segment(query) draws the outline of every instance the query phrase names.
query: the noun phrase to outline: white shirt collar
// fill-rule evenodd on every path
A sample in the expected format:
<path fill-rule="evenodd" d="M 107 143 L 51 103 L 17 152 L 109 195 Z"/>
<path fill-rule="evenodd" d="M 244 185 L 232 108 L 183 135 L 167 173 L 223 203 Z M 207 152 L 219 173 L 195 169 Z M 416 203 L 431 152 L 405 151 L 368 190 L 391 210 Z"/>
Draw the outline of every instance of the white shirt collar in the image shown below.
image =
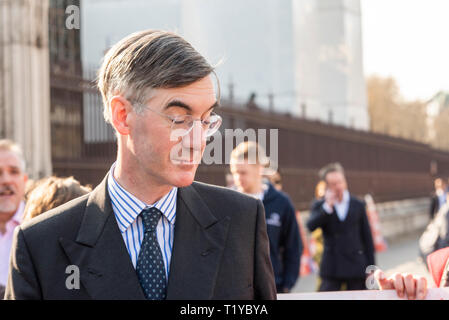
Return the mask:
<path fill-rule="evenodd" d="M 334 207 L 338 216 L 341 221 L 344 221 L 347 215 L 349 209 L 350 195 L 348 190 L 345 190 L 343 194 L 343 197 L 341 202 L 335 203 Z"/>
<path fill-rule="evenodd" d="M 343 193 L 342 201 L 341 202 L 337 202 L 336 205 L 342 205 L 349 202 L 350 198 L 350 195 L 348 190 L 345 190 Z"/>
<path fill-rule="evenodd" d="M 122 233 L 129 227 L 142 211 L 144 209 L 148 207 L 155 207 L 160 210 L 170 223 L 174 224 L 176 217 L 177 187 L 173 187 L 170 191 L 159 200 L 153 204 L 149 205 L 140 200 L 125 189 L 114 179 L 114 170 L 116 163 L 114 163 L 111 167 L 108 178 L 108 190 L 111 200 L 114 213 L 120 221 L 119 227 Z"/>

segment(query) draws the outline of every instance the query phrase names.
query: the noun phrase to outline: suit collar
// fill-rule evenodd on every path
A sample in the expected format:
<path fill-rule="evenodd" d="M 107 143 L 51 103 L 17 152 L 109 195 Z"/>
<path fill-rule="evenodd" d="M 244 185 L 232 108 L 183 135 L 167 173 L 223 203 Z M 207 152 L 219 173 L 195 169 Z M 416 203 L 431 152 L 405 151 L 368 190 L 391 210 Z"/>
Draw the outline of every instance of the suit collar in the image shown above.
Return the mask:
<path fill-rule="evenodd" d="M 82 221 L 75 241 L 65 238 L 60 238 L 60 243 L 67 255 L 71 264 L 78 266 L 80 270 L 81 282 L 90 296 L 94 299 L 145 299 L 139 282 L 113 213 L 110 199 L 107 190 L 107 175 L 102 183 L 92 191 L 89 196 Z M 196 190 L 194 184 L 188 187 L 178 189 L 177 214 L 175 226 L 174 241 L 167 292 L 167 299 L 211 299 L 214 293 L 215 285 L 227 237 L 230 219 L 227 215 L 219 219 L 213 214 L 211 209 L 200 194 Z"/>
<path fill-rule="evenodd" d="M 194 187 L 195 183 L 189 186 L 179 189 L 179 197 L 185 204 L 189 212 L 197 222 L 203 228 L 207 228 L 212 225 L 218 221 L 197 191 L 196 191 Z"/>
<path fill-rule="evenodd" d="M 349 213 L 350 205 L 350 196 L 348 190 L 345 190 L 343 194 L 342 201 L 338 203 L 334 204 L 334 209 L 338 216 L 340 221 L 345 221 Z"/>
<path fill-rule="evenodd" d="M 107 183 L 108 194 L 112 204 L 112 208 L 116 218 L 119 222 L 119 228 L 122 233 L 126 231 L 132 223 L 136 220 L 139 215 L 145 208 L 154 207 L 160 210 L 167 220 L 172 224 L 174 224 L 176 215 L 177 187 L 174 187 L 159 200 L 152 204 L 147 204 L 136 197 L 130 192 L 123 187 L 115 180 L 114 176 L 115 162 L 109 171 Z"/>
<path fill-rule="evenodd" d="M 136 274 L 116 221 L 112 212 L 111 202 L 107 190 L 107 177 L 93 190 L 89 196 L 82 221 L 75 241 L 67 238 L 60 238 L 60 243 L 72 264 L 79 268 L 81 282 L 90 296 L 94 299 L 145 299 Z"/>
<path fill-rule="evenodd" d="M 107 185 L 109 173 L 98 186 L 93 190 L 89 196 L 84 216 L 77 236 L 76 241 L 87 246 L 94 246 L 105 225 L 106 221 L 113 211 Z M 189 212 L 192 216 L 202 228 L 207 228 L 218 221 L 196 190 L 194 188 L 192 184 L 190 186 L 178 189 L 178 197 L 183 201 Z"/>
<path fill-rule="evenodd" d="M 220 264 L 227 237 L 230 219 L 227 215 L 219 220 L 212 212 L 209 206 L 195 189 L 195 184 L 184 188 L 180 188 L 178 194 L 177 218 L 175 226 L 174 242 L 167 293 L 167 299 L 188 299 L 201 300 L 212 299 Z"/>
<path fill-rule="evenodd" d="M 349 203 L 351 199 L 351 198 L 350 194 L 348 190 L 346 190 L 343 192 L 342 201 L 336 204 L 341 205 L 345 204 L 349 205 Z"/>
<path fill-rule="evenodd" d="M 107 179 L 108 175 L 106 175 L 102 182 L 90 193 L 80 228 L 76 240 L 76 242 L 92 247 L 95 245 L 104 228 L 106 222 L 113 212 L 109 195 L 107 191 Z"/>

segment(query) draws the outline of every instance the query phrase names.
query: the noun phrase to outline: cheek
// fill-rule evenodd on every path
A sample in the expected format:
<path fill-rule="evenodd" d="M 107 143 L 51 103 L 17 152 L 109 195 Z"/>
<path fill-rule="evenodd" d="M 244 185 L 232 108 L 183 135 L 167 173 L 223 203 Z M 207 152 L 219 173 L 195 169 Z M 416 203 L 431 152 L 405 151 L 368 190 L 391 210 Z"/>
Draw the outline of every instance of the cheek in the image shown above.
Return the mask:
<path fill-rule="evenodd" d="M 23 183 L 22 179 L 19 183 L 18 192 L 19 190 L 20 196 L 23 196 L 25 192 L 25 186 L 27 186 Z"/>
<path fill-rule="evenodd" d="M 134 136 L 135 138 L 134 142 L 136 153 L 140 156 L 152 158 L 159 158 L 166 153 L 169 153 L 171 145 L 177 143 L 170 141 L 169 133 L 166 132 L 166 128 L 153 127 L 147 126 L 139 126 L 134 132 Z"/>
<path fill-rule="evenodd" d="M 25 190 L 25 186 L 26 182 L 25 182 L 23 177 L 16 177 L 15 179 L 14 177 L 13 183 L 17 191 L 22 192 Z"/>
<path fill-rule="evenodd" d="M 240 181 L 241 178 L 239 174 L 233 173 L 232 176 L 233 180 L 236 181 Z"/>

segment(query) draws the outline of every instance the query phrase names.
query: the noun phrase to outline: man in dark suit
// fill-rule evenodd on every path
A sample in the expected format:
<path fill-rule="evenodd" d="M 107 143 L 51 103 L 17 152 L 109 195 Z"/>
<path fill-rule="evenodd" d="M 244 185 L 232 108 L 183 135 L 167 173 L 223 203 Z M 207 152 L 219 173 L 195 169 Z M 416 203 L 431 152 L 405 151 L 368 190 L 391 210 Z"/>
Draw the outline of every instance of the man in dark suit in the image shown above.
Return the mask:
<path fill-rule="evenodd" d="M 446 184 L 443 179 L 439 178 L 435 179 L 434 184 L 435 191 L 432 193 L 431 198 L 430 213 L 429 211 L 430 219 L 432 220 L 438 211 L 446 202 L 447 192 L 447 188 Z"/>
<path fill-rule="evenodd" d="M 318 228 L 322 228 L 324 240 L 324 249 L 320 269 L 320 276 L 322 280 L 319 291 L 340 291 L 343 285 L 349 290 L 361 290 L 366 289 L 365 283 L 367 266 L 375 264 L 374 247 L 370 228 L 365 209 L 364 203 L 349 194 L 343 169 L 340 164 L 336 163 L 324 167 L 320 172 L 320 177 L 328 184 L 324 200 L 317 201 L 312 205 L 311 214 L 307 226 L 311 232 Z"/>
<path fill-rule="evenodd" d="M 89 194 L 50 211 L 16 228 L 8 282 L 5 297 L 13 299 L 276 299 L 276 290 L 270 258 L 264 211 L 261 201 L 224 188 L 193 182 L 196 170 L 205 148 L 206 138 L 216 132 L 222 120 L 212 110 L 218 105 L 212 76 L 214 70 L 192 46 L 176 34 L 160 31 L 149 30 L 130 35 L 111 48 L 106 55 L 99 74 L 99 88 L 103 96 L 105 118 L 115 129 L 118 142 L 117 159 L 103 181 Z"/>

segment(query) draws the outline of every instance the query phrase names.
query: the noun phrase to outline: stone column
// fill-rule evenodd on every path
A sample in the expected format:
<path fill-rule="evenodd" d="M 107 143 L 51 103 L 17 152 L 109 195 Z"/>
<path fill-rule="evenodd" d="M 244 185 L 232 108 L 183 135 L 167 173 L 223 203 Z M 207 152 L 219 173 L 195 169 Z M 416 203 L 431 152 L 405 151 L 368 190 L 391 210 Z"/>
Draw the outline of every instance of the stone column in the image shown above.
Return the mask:
<path fill-rule="evenodd" d="M 49 50 L 48 45 L 48 0 L 0 0 L 0 138 L 8 138 L 20 144 L 23 148 L 27 164 L 27 171 L 31 178 L 35 179 L 52 174 L 51 157 L 50 118 Z"/>

